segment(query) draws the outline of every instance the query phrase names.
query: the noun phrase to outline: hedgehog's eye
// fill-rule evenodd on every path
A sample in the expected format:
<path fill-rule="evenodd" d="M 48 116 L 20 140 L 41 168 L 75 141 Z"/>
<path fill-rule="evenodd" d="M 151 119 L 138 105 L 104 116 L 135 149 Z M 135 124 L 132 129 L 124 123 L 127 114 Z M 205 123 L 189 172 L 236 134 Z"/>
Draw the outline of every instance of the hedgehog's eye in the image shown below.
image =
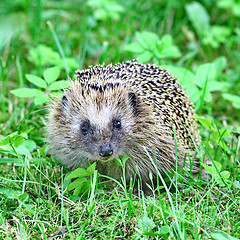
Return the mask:
<path fill-rule="evenodd" d="M 117 129 L 120 129 L 121 127 L 121 121 L 119 120 L 114 120 L 113 123 L 113 127 Z"/>
<path fill-rule="evenodd" d="M 83 135 L 86 135 L 88 133 L 90 126 L 91 125 L 87 122 L 84 122 L 81 126 L 81 133 L 82 131 Z"/>

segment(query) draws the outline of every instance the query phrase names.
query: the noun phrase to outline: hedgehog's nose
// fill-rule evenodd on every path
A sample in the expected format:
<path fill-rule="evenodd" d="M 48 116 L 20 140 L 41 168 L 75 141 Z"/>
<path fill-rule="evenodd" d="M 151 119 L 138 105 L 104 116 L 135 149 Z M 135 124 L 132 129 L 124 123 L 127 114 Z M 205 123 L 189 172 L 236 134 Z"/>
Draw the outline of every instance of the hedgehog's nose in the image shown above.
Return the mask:
<path fill-rule="evenodd" d="M 99 155 L 103 157 L 108 157 L 112 155 L 113 154 L 113 150 L 111 145 L 108 143 L 104 144 L 99 147 Z"/>

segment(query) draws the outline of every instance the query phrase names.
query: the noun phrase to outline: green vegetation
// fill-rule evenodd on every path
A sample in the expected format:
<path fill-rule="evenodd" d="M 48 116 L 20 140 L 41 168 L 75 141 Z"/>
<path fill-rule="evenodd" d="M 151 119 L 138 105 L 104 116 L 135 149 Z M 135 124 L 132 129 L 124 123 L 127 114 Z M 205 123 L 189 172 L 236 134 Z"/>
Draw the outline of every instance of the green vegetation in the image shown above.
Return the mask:
<path fill-rule="evenodd" d="M 240 0 L 203 0 L 196 2 L 172 0 L 167 1 L 119 0 L 54 1 L 34 0 L 1 0 L 0 5 L 0 179 L 0 239 L 58 239 L 53 236 L 59 234 L 60 239 L 207 239 L 227 240 L 240 239 L 240 152 L 240 109 Z M 189 176 L 188 183 L 183 183 L 181 174 L 177 173 L 171 179 L 171 191 L 164 181 L 155 191 L 159 194 L 145 198 L 142 194 L 135 198 L 133 190 L 134 181 L 127 184 L 125 178 L 114 180 L 114 188 L 109 181 L 103 182 L 96 170 L 94 164 L 87 169 L 78 169 L 71 173 L 49 154 L 45 138 L 44 124 L 47 113 L 47 104 L 50 99 L 61 94 L 59 90 L 69 85 L 68 78 L 74 78 L 74 70 L 101 63 L 119 62 L 136 58 L 143 62 L 155 63 L 167 69 L 178 78 L 194 103 L 203 140 L 198 149 L 200 159 L 211 159 L 212 166 L 201 165 L 211 174 L 208 182 Z M 116 159 L 116 164 L 121 165 L 124 173 L 125 160 Z"/>

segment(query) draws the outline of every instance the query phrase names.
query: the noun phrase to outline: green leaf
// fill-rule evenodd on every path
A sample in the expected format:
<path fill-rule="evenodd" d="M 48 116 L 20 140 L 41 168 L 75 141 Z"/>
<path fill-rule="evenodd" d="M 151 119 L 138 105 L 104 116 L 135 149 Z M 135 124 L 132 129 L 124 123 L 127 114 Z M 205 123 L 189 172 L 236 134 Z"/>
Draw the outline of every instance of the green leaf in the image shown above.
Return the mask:
<path fill-rule="evenodd" d="M 19 135 L 19 136 L 16 137 L 13 142 L 15 147 L 17 147 L 23 143 L 26 139 L 27 138 L 23 138 L 25 137 Z"/>
<path fill-rule="evenodd" d="M 212 26 L 210 29 L 205 35 L 203 39 L 203 43 L 207 45 L 207 44 L 213 47 L 214 48 L 219 48 L 220 44 L 225 42 L 228 41 L 228 37 L 231 33 L 231 29 L 227 27 L 219 26 Z"/>
<path fill-rule="evenodd" d="M 205 86 L 205 85 L 206 80 L 208 85 L 208 82 L 212 80 L 210 75 L 211 73 L 212 68 L 212 64 L 210 63 L 205 63 L 207 64 L 203 64 L 198 67 L 196 73 L 196 83 L 199 87 L 204 88 Z"/>
<path fill-rule="evenodd" d="M 70 173 L 68 177 L 66 178 L 67 180 L 70 179 L 78 177 L 85 177 L 89 175 L 88 171 L 86 169 L 82 168 L 78 168 L 74 170 L 74 171 Z"/>
<path fill-rule="evenodd" d="M 71 58 L 67 57 L 66 59 L 66 63 L 70 71 L 71 70 L 77 70 L 75 69 L 79 68 L 79 63 L 75 58 Z M 65 66 L 63 61 L 59 62 L 57 66 L 61 68 L 65 68 L 63 67 Z"/>
<path fill-rule="evenodd" d="M 234 2 L 236 1 L 234 0 L 218 0 L 217 2 L 217 6 L 220 8 L 233 8 L 235 6 Z"/>
<path fill-rule="evenodd" d="M 96 162 L 94 162 L 94 163 L 90 165 L 87 169 L 87 171 L 89 175 L 93 175 L 96 168 Z"/>
<path fill-rule="evenodd" d="M 28 149 L 24 146 L 22 145 L 18 145 L 20 146 L 16 147 L 16 150 L 19 155 L 27 156 L 29 158 L 27 159 L 32 159 L 31 153 L 30 153 L 29 149 Z"/>
<path fill-rule="evenodd" d="M 137 32 L 136 34 L 136 37 L 142 47 L 148 50 L 154 50 L 156 48 L 157 42 L 161 39 L 156 34 L 151 32 L 145 31 L 141 32 Z"/>
<path fill-rule="evenodd" d="M 213 168 L 207 165 L 206 164 L 201 162 L 201 164 L 213 177 Z"/>
<path fill-rule="evenodd" d="M 28 80 L 29 81 L 35 85 L 41 88 L 47 88 L 47 84 L 46 83 L 43 79 L 38 77 L 34 75 L 28 74 L 25 75 Z"/>
<path fill-rule="evenodd" d="M 40 66 L 50 65 L 51 66 L 57 66 L 62 69 L 64 68 L 64 63 L 59 53 L 46 45 L 41 44 L 36 47 L 37 48 L 32 48 L 30 49 L 28 57 L 30 62 L 33 62 L 35 65 Z M 79 64 L 77 60 L 73 58 L 66 57 L 66 62 L 69 69 L 69 70 L 73 70 L 78 68 L 79 66 Z"/>
<path fill-rule="evenodd" d="M 130 158 L 126 155 L 125 155 L 121 157 L 121 160 L 125 166 L 126 162 L 126 161 Z"/>
<path fill-rule="evenodd" d="M 0 152 L 5 153 L 9 153 L 15 156 L 16 155 L 11 146 L 9 145 L 11 144 L 7 144 L 7 145 L 0 146 Z"/>
<path fill-rule="evenodd" d="M 80 177 L 74 181 L 71 183 L 70 183 L 68 187 L 69 191 L 70 191 L 78 187 L 79 186 L 80 186 L 87 181 L 87 178 L 85 177 Z"/>
<path fill-rule="evenodd" d="M 229 149 L 229 148 L 225 142 L 226 141 L 221 140 L 217 142 L 222 149 L 227 152 Z"/>
<path fill-rule="evenodd" d="M 45 96 L 44 92 L 41 92 L 43 91 L 37 89 L 23 88 L 19 88 L 17 89 L 11 90 L 10 92 L 16 96 L 21 98 L 36 97 L 43 97 Z"/>
<path fill-rule="evenodd" d="M 118 166 L 123 167 L 123 166 L 122 162 L 120 158 L 116 158 L 115 161 Z"/>
<path fill-rule="evenodd" d="M 29 133 L 36 127 L 32 127 L 24 131 L 27 135 Z"/>
<path fill-rule="evenodd" d="M 81 191 L 84 185 L 83 183 L 82 185 L 78 185 L 75 189 L 73 193 L 74 196 L 80 195 L 79 194 Z M 87 180 L 87 182 L 88 182 L 88 181 Z"/>
<path fill-rule="evenodd" d="M 35 65 L 39 66 L 43 66 L 48 64 L 55 65 L 60 62 L 62 61 L 62 60 L 59 53 L 55 51 L 51 48 L 45 45 L 41 44 L 35 48 L 31 48 L 28 55 L 29 61 L 35 63 Z"/>
<path fill-rule="evenodd" d="M 209 92 L 219 91 L 223 92 L 221 91 L 226 91 L 226 90 L 228 87 L 228 83 L 216 81 L 211 81 L 207 83 L 207 88 Z"/>
<path fill-rule="evenodd" d="M 240 2 L 236 2 L 235 5 L 232 10 L 234 15 L 238 17 L 240 17 Z"/>
<path fill-rule="evenodd" d="M 22 143 L 22 146 L 26 147 L 31 153 L 34 149 L 36 149 L 37 146 L 35 142 L 36 141 L 30 140 L 29 139 L 25 141 Z"/>
<path fill-rule="evenodd" d="M 114 1 L 108 1 L 108 4 L 104 4 L 104 7 L 106 7 L 106 9 L 112 12 L 118 12 L 120 13 L 125 11 L 125 8 L 121 5 Z"/>
<path fill-rule="evenodd" d="M 10 136 L 5 136 L 7 137 L 1 137 L 0 140 L 0 146 L 6 145 L 9 144 L 10 140 Z"/>
<path fill-rule="evenodd" d="M 203 64 L 198 67 L 196 73 L 196 84 L 202 89 L 202 93 L 201 96 L 203 97 L 204 101 L 210 102 L 212 99 L 212 97 L 211 92 L 216 91 L 224 91 L 227 87 L 228 89 L 228 84 L 215 81 L 216 78 L 217 80 L 217 71 L 215 65 L 212 63 L 206 63 L 208 64 Z"/>
<path fill-rule="evenodd" d="M 124 167 L 126 163 L 126 161 L 130 158 L 126 155 L 124 156 L 123 156 L 120 158 L 116 158 L 115 161 L 117 164 L 118 165 L 122 167 Z"/>
<path fill-rule="evenodd" d="M 224 127 L 220 129 L 212 134 L 212 139 L 215 141 L 219 141 L 217 140 L 224 138 L 222 137 L 227 137 L 231 135 L 230 132 L 232 128 L 233 127 Z"/>
<path fill-rule="evenodd" d="M 202 92 L 195 86 L 191 86 L 193 87 L 184 88 L 185 90 L 189 96 L 192 102 L 195 104 L 198 102 L 202 95 Z"/>
<path fill-rule="evenodd" d="M 24 136 L 21 136 L 17 133 L 19 132 L 15 132 L 9 135 L 11 138 L 11 142 L 13 142 L 19 137 L 23 137 L 24 139 Z"/>
<path fill-rule="evenodd" d="M 217 162 L 218 161 L 213 161 L 212 166 L 207 166 L 206 164 L 202 163 L 201 164 L 212 176 L 213 179 L 219 184 L 224 184 L 223 181 L 227 180 L 230 176 L 230 172 L 228 171 L 224 171 L 220 172 L 222 168 L 222 167 L 221 163 Z"/>
<path fill-rule="evenodd" d="M 88 1 L 87 0 L 87 5 L 93 7 L 94 11 L 93 13 L 95 18 L 99 20 L 105 20 L 109 18 L 115 20 L 119 20 L 121 16 L 120 13 L 124 12 L 125 10 L 125 8 L 116 2 L 114 1 L 109 0 L 105 1 L 103 0 L 99 1 L 95 0 L 91 1 L 92 0 Z"/>
<path fill-rule="evenodd" d="M 213 63 L 217 72 L 217 75 L 220 75 L 225 68 L 226 68 L 227 64 L 227 62 L 226 57 L 222 56 L 220 57 L 219 57 L 213 61 Z"/>
<path fill-rule="evenodd" d="M 171 35 L 164 35 L 158 43 L 157 46 L 158 52 L 156 52 L 159 58 L 172 58 L 176 57 L 176 58 L 181 56 L 181 53 L 179 49 L 175 44 L 174 46 L 173 40 Z"/>
<path fill-rule="evenodd" d="M 103 20 L 107 19 L 108 15 L 106 11 L 104 9 L 100 8 L 98 10 L 97 8 L 94 12 L 94 15 L 95 19 L 99 20 Z"/>
<path fill-rule="evenodd" d="M 21 133 L 18 135 L 21 136 L 26 139 L 28 139 L 28 134 L 25 132 Z"/>
<path fill-rule="evenodd" d="M 230 176 L 230 172 L 228 171 L 222 171 L 220 174 L 223 179 L 223 180 L 227 180 Z"/>
<path fill-rule="evenodd" d="M 237 95 L 227 93 L 223 93 L 225 94 L 222 94 L 223 98 L 231 102 L 233 106 L 234 107 L 238 109 L 240 109 L 240 97 Z"/>
<path fill-rule="evenodd" d="M 51 67 L 53 68 L 48 68 L 48 69 L 44 71 L 43 75 L 45 80 L 48 84 L 50 84 L 58 79 L 59 75 L 60 75 L 60 71 L 59 67 Z"/>
<path fill-rule="evenodd" d="M 151 231 L 152 229 L 156 227 L 156 226 L 153 220 L 152 220 L 148 217 L 144 217 L 141 219 L 139 219 L 138 226 L 142 233 L 152 232 Z"/>
<path fill-rule="evenodd" d="M 12 140 L 13 138 L 18 136 L 18 131 L 16 131 L 8 135 L 11 137 Z"/>
<path fill-rule="evenodd" d="M 151 61 L 150 60 L 153 56 L 153 54 L 147 51 L 145 51 L 145 52 L 139 55 L 138 57 L 138 61 L 144 63 L 149 62 L 147 61 Z"/>
<path fill-rule="evenodd" d="M 213 161 L 214 164 L 212 164 L 212 168 L 213 168 L 216 170 L 216 174 L 218 169 L 218 172 L 220 172 L 222 168 L 222 167 L 221 163 L 217 162 L 218 161 Z"/>
<path fill-rule="evenodd" d="M 39 105 L 40 105 L 49 101 L 49 97 L 37 97 L 35 98 L 34 99 L 34 104 Z"/>
<path fill-rule="evenodd" d="M 58 80 L 60 81 L 53 82 L 49 87 L 50 90 L 58 90 L 68 88 L 71 84 L 71 82 L 67 80 Z"/>
<path fill-rule="evenodd" d="M 226 143 L 222 138 L 225 137 L 227 137 L 231 135 L 232 134 L 230 134 L 232 130 L 232 126 L 227 126 L 229 127 L 222 127 L 224 128 L 217 130 L 219 131 L 215 131 L 212 135 L 212 140 L 218 143 L 220 145 L 223 150 L 228 151 L 229 149 L 229 148 Z"/>
<path fill-rule="evenodd" d="M 132 43 L 131 43 L 127 45 L 123 48 L 126 52 L 127 51 L 135 53 L 140 53 L 144 52 L 144 48 L 138 43 L 134 43 L 136 42 Z"/>
<path fill-rule="evenodd" d="M 213 126 L 213 124 L 212 120 L 208 119 L 207 119 L 204 117 L 197 116 L 196 119 L 198 119 L 199 122 L 205 127 L 211 131 L 213 130 L 217 131 L 216 130 Z"/>
<path fill-rule="evenodd" d="M 194 2 L 187 4 L 186 7 L 187 14 L 195 30 L 198 34 L 198 35 L 202 37 L 210 28 L 210 18 L 205 8 L 198 2 Z"/>
<path fill-rule="evenodd" d="M 163 236 L 168 234 L 169 232 L 169 228 L 167 226 L 163 226 L 161 227 L 160 227 L 159 231 L 155 232 L 159 235 L 163 235 Z"/>
<path fill-rule="evenodd" d="M 1 5 L 0 26 L 0 50 L 1 54 L 3 53 L 4 49 L 6 49 L 7 44 L 11 41 L 12 42 L 16 40 L 14 38 L 20 34 L 23 30 L 26 23 L 23 16 L 23 12 L 19 11 L 14 11 L 7 13 L 9 14 L 4 14 L 5 9 L 7 10 L 8 7 L 10 7 L 10 5 L 5 6 L 3 5 L 4 3 L 5 2 L 1 1 Z"/>
<path fill-rule="evenodd" d="M 159 54 L 159 58 L 178 58 L 182 56 L 182 55 L 178 47 L 176 46 L 170 46 L 162 50 Z"/>

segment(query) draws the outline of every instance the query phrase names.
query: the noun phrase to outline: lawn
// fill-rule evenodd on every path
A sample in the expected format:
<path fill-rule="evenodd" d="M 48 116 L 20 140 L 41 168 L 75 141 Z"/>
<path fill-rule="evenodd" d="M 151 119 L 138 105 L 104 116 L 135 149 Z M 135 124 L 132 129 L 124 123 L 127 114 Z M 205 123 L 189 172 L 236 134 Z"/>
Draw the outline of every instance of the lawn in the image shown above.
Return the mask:
<path fill-rule="evenodd" d="M 48 0 L 1 0 L 0 7 L 0 239 L 174 239 L 205 239 L 228 240 L 240 239 L 240 69 L 240 0 L 183 1 L 173 0 L 166 1 L 160 0 L 85 0 Z M 127 183 L 125 178 L 115 180 L 101 177 L 93 164 L 87 169 L 79 169 L 72 173 L 51 155 L 46 139 L 45 127 L 49 100 L 62 94 L 62 89 L 69 86 L 68 78 L 74 79 L 74 70 L 84 69 L 91 65 L 117 63 L 137 58 L 140 63 L 152 63 L 166 69 L 176 77 L 194 104 L 202 140 L 198 148 L 198 155 L 202 163 L 201 167 L 209 173 L 209 179 L 195 178 L 191 176 L 184 180 L 182 171 L 177 172 L 164 180 L 155 190 L 152 186 L 153 196 L 133 195 L 133 182 Z M 212 163 L 208 166 L 204 165 L 206 158 Z M 75 182 L 70 179 L 80 177 Z M 117 164 L 122 164 L 124 173 L 124 161 Z"/>

